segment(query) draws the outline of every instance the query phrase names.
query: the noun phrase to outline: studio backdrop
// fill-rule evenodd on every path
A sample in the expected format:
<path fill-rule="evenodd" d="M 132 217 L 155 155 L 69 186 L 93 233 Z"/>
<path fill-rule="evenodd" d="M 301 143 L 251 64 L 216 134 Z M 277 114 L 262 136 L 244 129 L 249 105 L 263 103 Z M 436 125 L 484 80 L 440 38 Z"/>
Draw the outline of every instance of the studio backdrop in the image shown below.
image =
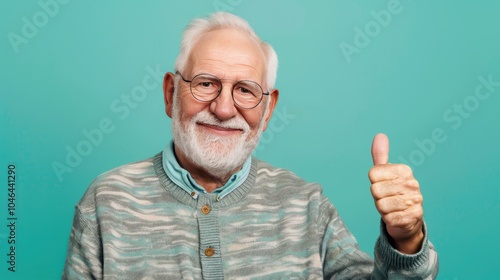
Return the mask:
<path fill-rule="evenodd" d="M 372 165 L 369 145 L 377 132 L 385 132 L 391 140 L 390 162 L 410 164 L 421 186 L 430 239 L 438 250 L 441 267 L 439 279 L 494 279 L 498 273 L 500 242 L 500 109 L 500 1 L 413 1 L 409 0 L 303 1 L 296 0 L 270 1 L 228 0 L 191 1 L 117 1 L 40 0 L 36 1 L 3 1 L 0 5 L 0 62 L 0 136 L 0 279 L 59 279 L 63 268 L 75 205 L 96 176 L 112 168 L 151 156 L 162 150 L 171 140 L 170 120 L 165 113 L 162 89 L 163 74 L 173 69 L 183 29 L 191 19 L 218 11 L 227 11 L 246 18 L 260 36 L 275 47 L 280 61 L 276 87 L 281 91 L 278 105 L 254 155 L 277 166 L 289 169 L 309 181 L 320 183 L 365 251 L 371 254 L 379 231 L 379 215 L 374 206 L 367 174 Z"/>

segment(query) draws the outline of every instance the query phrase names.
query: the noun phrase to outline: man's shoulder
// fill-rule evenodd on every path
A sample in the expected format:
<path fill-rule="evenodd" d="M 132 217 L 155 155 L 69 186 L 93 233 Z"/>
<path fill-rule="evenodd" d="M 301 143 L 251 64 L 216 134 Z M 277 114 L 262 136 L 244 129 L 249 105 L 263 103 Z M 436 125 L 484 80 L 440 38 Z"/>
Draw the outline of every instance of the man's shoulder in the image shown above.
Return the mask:
<path fill-rule="evenodd" d="M 140 188 L 144 190 L 143 186 L 149 186 L 154 185 L 154 182 L 159 180 L 154 167 L 157 156 L 152 157 L 119 166 L 105 172 L 99 175 L 92 181 L 80 202 L 94 200 L 98 197 L 109 194 L 126 193 L 131 194 L 141 190 L 137 190 Z"/>
<path fill-rule="evenodd" d="M 99 183 L 113 181 L 123 179 L 132 180 L 145 177 L 152 176 L 156 176 L 155 172 L 154 167 L 155 156 L 145 159 L 121 165 L 105 172 L 97 176 L 92 183 L 92 185 L 99 184 Z"/>
<path fill-rule="evenodd" d="M 98 209 L 108 209 L 104 212 L 109 213 L 122 207 L 129 208 L 133 205 L 146 205 L 150 204 L 149 199 L 158 195 L 161 191 L 158 177 L 155 171 L 155 162 L 157 155 L 149 158 L 116 167 L 99 175 L 93 180 L 76 206 L 82 218 L 90 220 L 95 219 L 99 212 Z"/>

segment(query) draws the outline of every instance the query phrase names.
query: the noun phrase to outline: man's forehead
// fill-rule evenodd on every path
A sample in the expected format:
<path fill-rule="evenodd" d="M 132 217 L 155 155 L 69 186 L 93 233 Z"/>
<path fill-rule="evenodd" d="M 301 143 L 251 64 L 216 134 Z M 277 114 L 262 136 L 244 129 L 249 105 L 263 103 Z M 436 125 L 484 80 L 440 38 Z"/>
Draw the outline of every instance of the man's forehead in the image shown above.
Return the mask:
<path fill-rule="evenodd" d="M 207 50 L 213 50 L 218 49 L 223 50 L 227 50 L 232 48 L 240 50 L 242 52 L 254 53 L 260 55 L 264 55 L 260 44 L 256 39 L 251 37 L 248 33 L 234 29 L 225 28 L 223 29 L 218 29 L 207 32 L 203 34 L 193 47 L 193 50 L 197 49 L 198 51 Z"/>
<path fill-rule="evenodd" d="M 246 33 L 238 30 L 225 28 L 214 30 L 206 33 L 199 39 L 193 47 L 189 56 L 188 64 L 188 68 L 196 67 L 201 63 L 218 63 L 236 67 L 239 65 L 244 66 L 248 66 L 260 71 L 264 71 L 263 61 L 265 61 L 265 56 L 260 44 Z"/>

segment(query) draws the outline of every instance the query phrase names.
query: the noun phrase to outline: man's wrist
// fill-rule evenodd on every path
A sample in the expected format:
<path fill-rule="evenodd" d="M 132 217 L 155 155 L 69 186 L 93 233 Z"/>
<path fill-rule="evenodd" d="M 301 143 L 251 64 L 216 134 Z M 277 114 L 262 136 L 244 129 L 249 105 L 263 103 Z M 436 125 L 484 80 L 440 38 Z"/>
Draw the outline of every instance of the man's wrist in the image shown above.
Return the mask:
<path fill-rule="evenodd" d="M 389 241 L 394 248 L 395 249 L 400 252 L 404 254 L 415 254 L 419 252 L 421 250 L 423 242 L 425 236 L 423 231 L 422 226 L 421 226 L 419 231 L 414 235 L 410 238 L 403 240 L 395 240 L 389 235 L 388 234 L 389 240 Z"/>

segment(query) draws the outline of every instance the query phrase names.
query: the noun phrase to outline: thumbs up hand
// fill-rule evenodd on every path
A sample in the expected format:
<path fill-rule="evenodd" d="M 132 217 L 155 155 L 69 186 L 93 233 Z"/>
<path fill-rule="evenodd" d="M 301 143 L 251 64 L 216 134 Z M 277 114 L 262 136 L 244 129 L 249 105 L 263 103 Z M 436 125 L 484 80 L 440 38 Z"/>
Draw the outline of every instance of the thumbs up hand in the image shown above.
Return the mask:
<path fill-rule="evenodd" d="M 377 209 L 386 225 L 386 229 L 392 240 L 390 240 L 395 249 L 403 253 L 410 254 L 416 253 L 420 250 L 424 235 L 422 229 L 423 210 L 422 205 L 423 199 L 418 182 L 414 177 L 410 167 L 402 164 L 389 164 L 389 140 L 385 134 L 378 134 L 373 138 L 372 149 L 372 156 L 374 165 L 369 172 L 369 178 L 371 182 L 371 192 Z"/>

